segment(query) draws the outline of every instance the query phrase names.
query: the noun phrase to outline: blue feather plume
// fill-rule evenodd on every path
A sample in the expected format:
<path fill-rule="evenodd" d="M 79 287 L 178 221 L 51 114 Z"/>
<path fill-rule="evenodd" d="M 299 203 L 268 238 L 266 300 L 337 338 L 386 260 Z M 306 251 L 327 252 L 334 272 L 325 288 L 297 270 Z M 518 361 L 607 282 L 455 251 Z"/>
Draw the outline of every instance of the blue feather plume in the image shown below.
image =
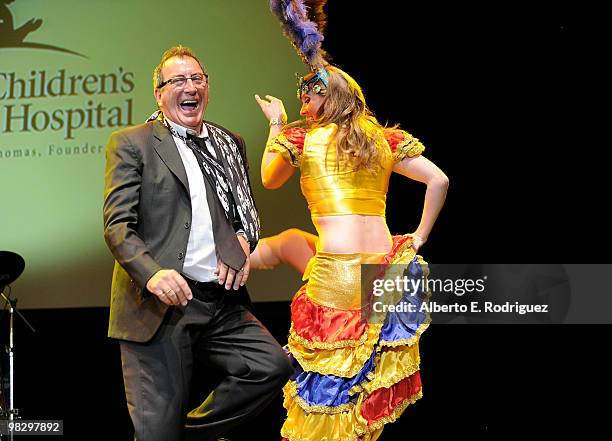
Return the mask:
<path fill-rule="evenodd" d="M 293 44 L 305 63 L 313 67 L 323 63 L 325 54 L 321 47 L 321 43 L 324 39 L 322 32 L 325 22 L 325 16 L 323 12 L 323 6 L 326 1 L 282 0 L 269 0 L 271 12 L 280 20 L 283 31 Z"/>

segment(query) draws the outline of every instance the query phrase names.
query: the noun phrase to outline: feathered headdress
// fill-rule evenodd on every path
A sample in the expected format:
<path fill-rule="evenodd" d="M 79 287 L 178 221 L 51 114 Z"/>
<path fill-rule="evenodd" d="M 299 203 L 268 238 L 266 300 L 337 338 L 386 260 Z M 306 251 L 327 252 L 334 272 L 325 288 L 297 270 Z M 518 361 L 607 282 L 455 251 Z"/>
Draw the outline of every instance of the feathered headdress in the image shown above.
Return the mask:
<path fill-rule="evenodd" d="M 321 47 L 321 43 L 324 39 L 323 33 L 326 25 L 326 15 L 323 10 L 326 0 L 270 0 L 270 11 L 279 18 L 284 33 L 291 42 L 302 58 L 305 64 L 312 68 L 323 64 L 326 55 Z"/>
<path fill-rule="evenodd" d="M 299 78 L 298 87 L 298 99 L 302 94 L 312 90 L 318 94 L 325 94 L 328 83 L 329 75 L 324 67 L 327 55 L 320 45 L 324 39 L 323 32 L 326 25 L 326 15 L 323 9 L 327 0 L 269 0 L 271 12 L 278 17 L 285 35 L 290 41 L 304 62 L 311 69 L 312 74 L 307 76 L 307 79 Z"/>

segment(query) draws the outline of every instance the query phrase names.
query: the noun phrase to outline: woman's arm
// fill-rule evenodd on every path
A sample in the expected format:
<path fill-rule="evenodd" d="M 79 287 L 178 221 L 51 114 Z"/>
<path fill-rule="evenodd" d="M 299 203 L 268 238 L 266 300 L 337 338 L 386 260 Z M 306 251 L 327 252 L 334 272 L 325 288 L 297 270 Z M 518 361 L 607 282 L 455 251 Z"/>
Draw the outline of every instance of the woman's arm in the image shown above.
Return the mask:
<path fill-rule="evenodd" d="M 267 189 L 276 189 L 282 186 L 295 173 L 295 168 L 279 153 L 271 152 L 264 149 L 264 151 L 261 163 L 261 173 L 262 185 Z M 282 126 L 278 125 L 271 125 L 269 134 L 268 141 L 280 133 Z"/>
<path fill-rule="evenodd" d="M 268 189 L 276 189 L 282 186 L 295 172 L 295 168 L 289 163 L 278 153 L 270 152 L 264 149 L 261 165 L 261 177 L 263 186 Z M 277 124 L 270 123 L 270 129 L 268 139 L 269 141 L 279 134 L 287 120 L 286 113 L 282 101 L 269 95 L 266 95 L 266 100 L 261 99 L 258 95 L 254 95 L 256 100 L 262 110 L 268 121 L 277 122 Z"/>
<path fill-rule="evenodd" d="M 407 177 L 426 184 L 427 187 L 421 220 L 417 229 L 412 235 L 419 236 L 416 239 L 416 248 L 420 247 L 427 239 L 431 231 L 445 200 L 449 183 L 449 179 L 435 164 L 424 157 L 420 155 L 413 157 L 408 157 L 395 164 L 393 171 Z"/>

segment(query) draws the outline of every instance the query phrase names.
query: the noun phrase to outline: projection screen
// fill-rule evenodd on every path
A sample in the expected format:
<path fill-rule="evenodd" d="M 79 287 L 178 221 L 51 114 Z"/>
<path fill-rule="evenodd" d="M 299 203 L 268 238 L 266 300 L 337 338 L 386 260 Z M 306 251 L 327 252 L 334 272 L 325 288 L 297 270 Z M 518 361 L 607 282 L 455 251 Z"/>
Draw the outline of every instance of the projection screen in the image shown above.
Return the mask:
<path fill-rule="evenodd" d="M 295 97 L 295 73 L 306 70 L 282 33 L 277 22 L 268 11 L 268 0 L 185 0 L 177 3 L 154 0 L 15 0 L 0 0 L 0 178 L 3 186 L 0 213 L 0 249 L 18 253 L 26 260 L 26 271 L 11 287 L 21 309 L 108 306 L 113 259 L 103 242 L 102 201 L 105 144 L 113 131 L 142 122 L 155 110 L 151 74 L 164 50 L 179 43 L 194 48 L 210 73 L 210 103 L 205 117 L 240 133 L 247 142 L 255 199 L 261 215 L 263 235 L 271 235 L 293 226 L 314 232 L 295 175 L 283 189 L 271 191 L 260 186 L 259 167 L 267 133 L 267 123 L 253 97 L 255 93 L 275 95 L 284 101 L 291 120 L 297 118 L 298 103 Z M 300 285 L 300 275 L 288 267 L 252 273 L 249 288 L 254 301 L 287 300 Z"/>

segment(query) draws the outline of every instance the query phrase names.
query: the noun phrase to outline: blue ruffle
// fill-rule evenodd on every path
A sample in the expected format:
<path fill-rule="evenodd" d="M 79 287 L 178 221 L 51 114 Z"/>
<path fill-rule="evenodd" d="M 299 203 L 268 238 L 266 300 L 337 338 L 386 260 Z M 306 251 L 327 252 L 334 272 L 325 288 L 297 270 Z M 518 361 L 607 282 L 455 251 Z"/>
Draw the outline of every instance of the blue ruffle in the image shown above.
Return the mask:
<path fill-rule="evenodd" d="M 427 313 L 421 310 L 423 304 L 427 299 L 427 291 L 425 286 L 424 271 L 423 267 L 416 255 L 404 272 L 404 276 L 411 280 L 415 280 L 416 289 L 410 289 L 404 292 L 398 304 L 404 304 L 411 307 L 407 307 L 401 312 L 394 311 L 387 314 L 383 327 L 382 327 L 379 341 L 392 342 L 410 339 L 415 336 L 419 327 L 427 321 Z"/>
<path fill-rule="evenodd" d="M 292 362 L 295 370 L 291 380 L 295 381 L 298 395 L 303 400 L 310 406 L 314 405 L 321 406 L 337 406 L 351 402 L 356 398 L 349 397 L 349 392 L 353 387 L 362 383 L 367 380 L 367 375 L 374 370 L 375 366 L 374 362 L 376 353 L 374 350 L 372 355 L 366 362 L 361 370 L 354 376 L 350 378 L 341 377 L 333 375 L 324 375 L 314 372 L 307 372 L 303 370 L 297 361 L 291 357 Z"/>

